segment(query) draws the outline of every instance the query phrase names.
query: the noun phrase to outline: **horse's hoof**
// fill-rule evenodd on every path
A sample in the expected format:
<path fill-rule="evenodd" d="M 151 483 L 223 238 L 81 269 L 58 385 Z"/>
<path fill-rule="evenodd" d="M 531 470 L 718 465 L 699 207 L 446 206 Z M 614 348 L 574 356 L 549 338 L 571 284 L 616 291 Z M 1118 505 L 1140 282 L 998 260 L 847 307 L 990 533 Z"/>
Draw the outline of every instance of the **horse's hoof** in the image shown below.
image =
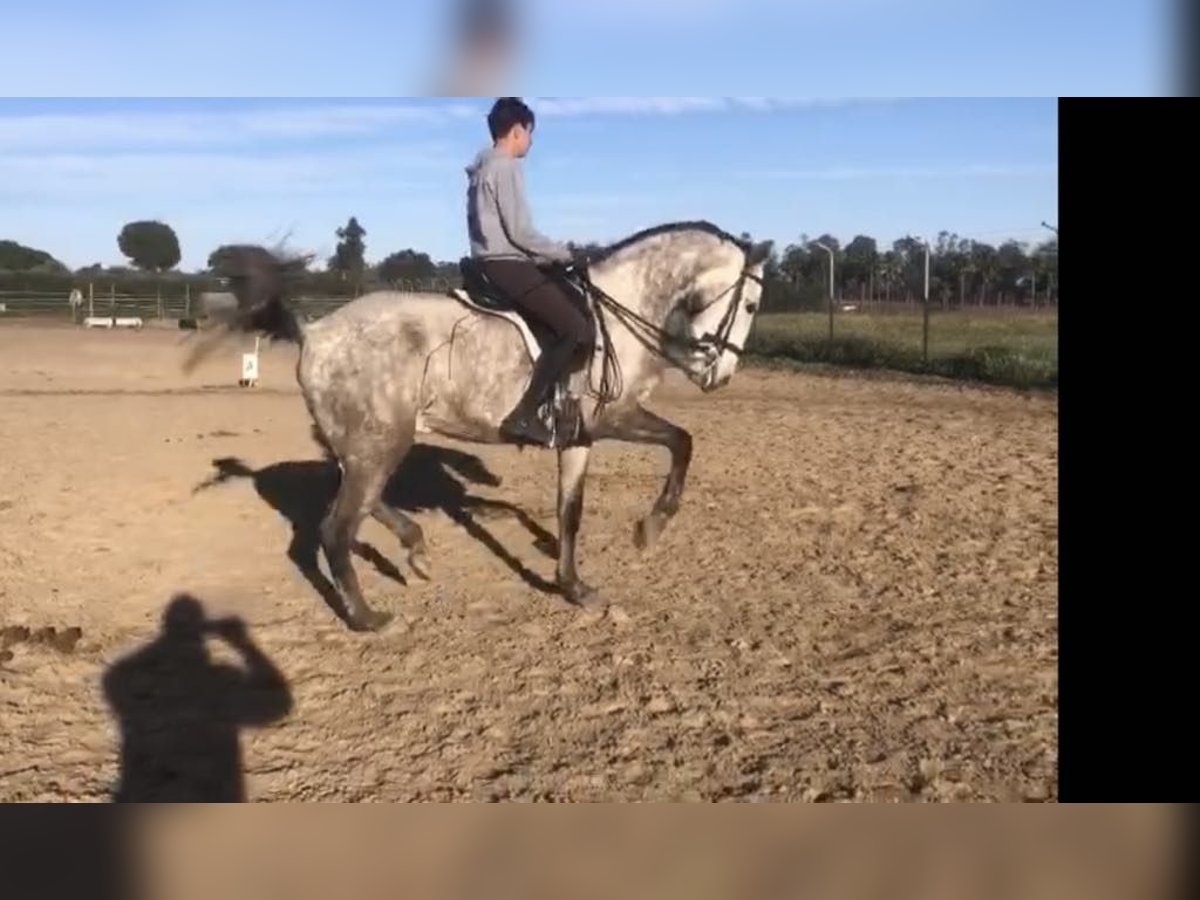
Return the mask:
<path fill-rule="evenodd" d="M 425 580 L 431 580 L 431 563 L 427 555 L 423 550 L 411 552 L 408 560 L 411 569 L 422 578 Z"/>
<path fill-rule="evenodd" d="M 646 550 L 655 542 L 663 530 L 664 522 L 660 517 L 652 515 L 638 521 L 635 527 L 633 540 L 635 547 L 639 550 Z"/>
<path fill-rule="evenodd" d="M 564 595 L 571 604 L 590 610 L 603 609 L 606 604 L 601 592 L 597 589 L 581 581 L 578 581 L 564 589 Z"/>
<path fill-rule="evenodd" d="M 360 617 L 351 619 L 349 625 L 352 631 L 365 633 L 370 632 L 378 632 L 391 622 L 395 618 L 392 613 L 370 610 Z"/>

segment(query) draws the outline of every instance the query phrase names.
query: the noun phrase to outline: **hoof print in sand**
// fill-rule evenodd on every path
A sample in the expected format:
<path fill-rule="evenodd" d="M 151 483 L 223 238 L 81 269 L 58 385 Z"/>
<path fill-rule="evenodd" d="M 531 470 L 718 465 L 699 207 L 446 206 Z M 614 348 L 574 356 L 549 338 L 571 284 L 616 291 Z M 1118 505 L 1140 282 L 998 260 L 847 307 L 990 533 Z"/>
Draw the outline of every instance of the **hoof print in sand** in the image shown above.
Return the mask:
<path fill-rule="evenodd" d="M 25 626 L 7 626 L 0 629 L 0 663 L 7 662 L 13 658 L 13 653 L 9 648 L 18 644 L 25 644 L 31 646 L 43 646 L 63 654 L 73 654 L 82 635 L 82 629 L 76 625 L 61 630 L 51 626 L 45 626 L 34 631 Z"/>

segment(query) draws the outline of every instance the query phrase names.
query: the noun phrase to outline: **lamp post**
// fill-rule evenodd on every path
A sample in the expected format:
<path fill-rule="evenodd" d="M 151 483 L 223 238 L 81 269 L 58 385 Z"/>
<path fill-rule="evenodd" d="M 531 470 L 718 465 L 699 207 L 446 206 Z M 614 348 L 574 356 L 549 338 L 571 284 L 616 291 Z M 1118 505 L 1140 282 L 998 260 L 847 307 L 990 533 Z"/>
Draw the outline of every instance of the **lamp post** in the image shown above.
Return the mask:
<path fill-rule="evenodd" d="M 1042 220 L 1041 225 L 1054 233 L 1058 238 L 1058 231 L 1057 227 L 1050 225 Z M 1051 286 L 1053 282 L 1053 277 L 1051 276 L 1048 281 L 1047 294 L 1047 302 L 1049 302 L 1051 298 Z"/>
<path fill-rule="evenodd" d="M 826 245 L 814 240 L 811 244 L 825 251 L 829 256 L 829 277 L 828 300 L 829 330 L 829 339 L 832 343 L 834 331 L 834 313 L 833 309 L 834 297 L 834 251 Z"/>
<path fill-rule="evenodd" d="M 927 239 L 923 242 L 925 254 L 924 268 L 923 315 L 923 362 L 928 365 L 929 357 L 928 353 L 929 331 L 929 299 L 930 277 L 930 247 Z"/>

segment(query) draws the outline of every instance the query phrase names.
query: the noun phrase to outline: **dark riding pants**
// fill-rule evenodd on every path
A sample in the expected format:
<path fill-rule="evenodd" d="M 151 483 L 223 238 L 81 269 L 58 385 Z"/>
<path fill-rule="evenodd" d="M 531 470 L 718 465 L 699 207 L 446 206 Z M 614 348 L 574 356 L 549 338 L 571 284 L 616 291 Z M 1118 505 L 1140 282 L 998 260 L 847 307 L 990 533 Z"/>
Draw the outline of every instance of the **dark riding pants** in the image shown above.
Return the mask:
<path fill-rule="evenodd" d="M 512 259 L 482 260 L 481 267 L 487 276 L 506 296 L 523 315 L 540 323 L 552 332 L 558 343 L 571 342 L 576 352 L 593 345 L 595 334 L 591 319 L 581 307 L 581 302 L 570 296 L 568 288 L 540 269 L 532 261 Z"/>

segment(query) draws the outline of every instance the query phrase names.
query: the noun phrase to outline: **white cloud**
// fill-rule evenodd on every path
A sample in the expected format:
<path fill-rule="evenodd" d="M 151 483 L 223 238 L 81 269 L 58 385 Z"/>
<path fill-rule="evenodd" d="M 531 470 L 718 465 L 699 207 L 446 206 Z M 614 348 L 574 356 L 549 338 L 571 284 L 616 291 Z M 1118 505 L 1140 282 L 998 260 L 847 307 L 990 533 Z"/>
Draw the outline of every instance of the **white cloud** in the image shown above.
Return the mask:
<path fill-rule="evenodd" d="M 373 187 L 389 190 L 418 187 L 437 175 L 445 160 L 446 148 L 438 144 L 373 147 L 369 151 L 289 153 L 254 155 L 212 152 L 148 152 L 95 154 L 75 153 L 0 155 L 0 197 L 66 198 L 73 201 L 93 197 L 147 196 L 196 197 L 253 193 L 333 193 Z"/>
<path fill-rule="evenodd" d="M 215 147 L 334 138 L 366 138 L 386 136 L 405 126 L 440 126 L 462 121 L 481 122 L 488 108 L 487 100 L 420 103 L 375 102 L 329 103 L 313 106 L 285 103 L 245 105 L 240 103 L 226 110 L 189 111 L 186 101 L 173 110 L 99 110 L 93 112 L 5 114 L 0 100 L 0 152 L 46 151 L 69 154 L 84 149 L 168 147 Z M 610 115 L 672 115 L 750 111 L 765 113 L 815 106 L 841 105 L 863 101 L 756 97 L 585 97 L 581 98 L 530 98 L 528 102 L 539 115 L 554 117 Z"/>
<path fill-rule="evenodd" d="M 309 106 L 287 104 L 246 108 L 240 105 L 228 110 L 190 111 L 109 111 L 4 115 L 0 105 L 0 152 L 44 148 L 68 153 L 82 146 L 92 148 L 152 146 L 221 145 L 385 134 L 401 125 L 443 123 L 483 115 L 483 108 L 460 102 L 430 105 L 380 103 Z"/>

